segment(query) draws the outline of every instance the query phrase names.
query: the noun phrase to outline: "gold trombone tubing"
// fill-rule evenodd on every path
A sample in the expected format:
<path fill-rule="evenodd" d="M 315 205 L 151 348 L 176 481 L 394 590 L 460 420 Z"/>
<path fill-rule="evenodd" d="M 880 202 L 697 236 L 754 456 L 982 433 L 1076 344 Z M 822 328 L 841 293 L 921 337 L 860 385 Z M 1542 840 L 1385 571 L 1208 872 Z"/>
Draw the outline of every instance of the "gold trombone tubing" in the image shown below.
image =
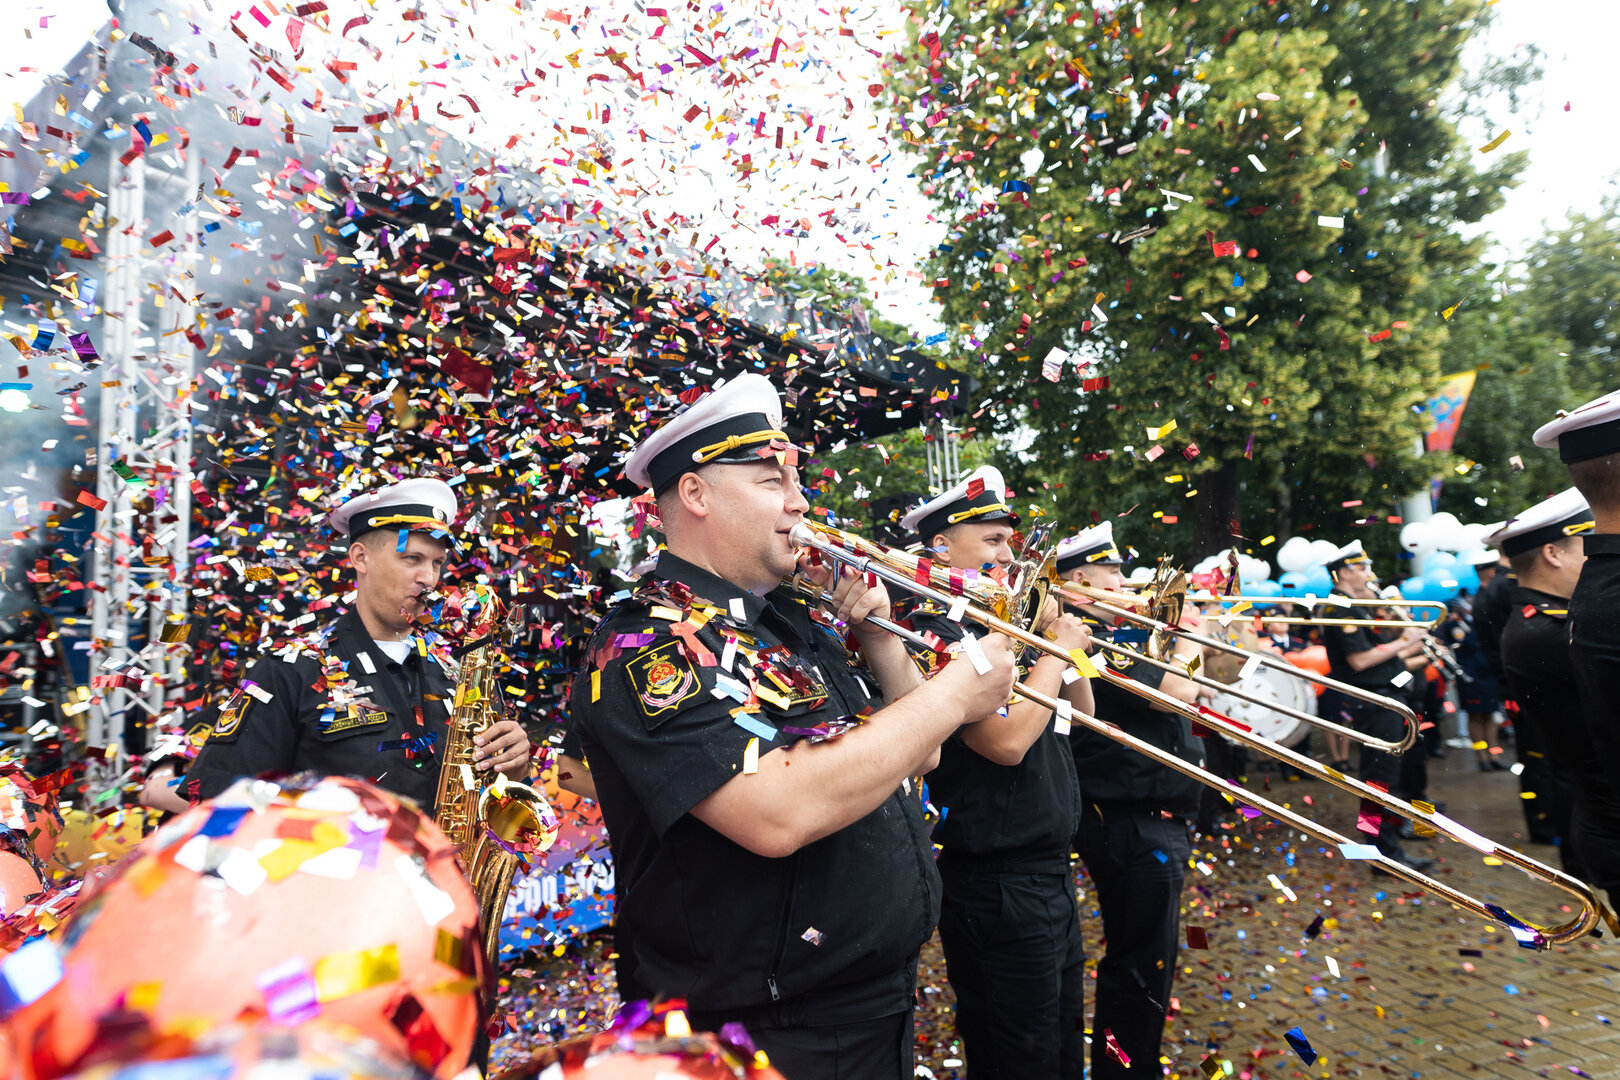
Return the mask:
<path fill-rule="evenodd" d="M 1419 737 L 1417 715 L 1404 702 L 1302 669 L 1268 653 L 1251 651 L 1206 635 L 1192 634 L 1153 620 L 1147 620 L 1151 625 L 1245 659 L 1246 664 L 1256 662 L 1276 669 L 1292 677 L 1335 689 L 1342 693 L 1387 709 L 1403 719 L 1403 736 L 1397 741 L 1380 739 L 1319 716 L 1282 705 L 1151 656 L 1145 656 L 1110 642 L 1096 642 L 1100 647 L 1141 660 L 1194 681 L 1383 752 L 1398 755 L 1410 749 Z M 930 565 L 925 575 L 922 559 L 889 548 L 860 536 L 808 521 L 801 521 L 800 529 L 848 552 L 897 568 L 910 582 L 919 583 L 924 576 L 929 586 L 948 594 L 940 601 L 949 605 L 961 595 L 1005 621 L 1015 602 L 1010 590 L 985 575 L 974 575 Z M 1148 602 L 1145 596 L 1101 590 L 1060 581 L 1054 577 L 1050 585 L 1051 593 L 1137 622 L 1146 618 L 1095 602 L 1093 596 L 1132 604 Z M 1083 599 L 1064 593 L 1082 588 L 1089 594 Z"/>
<path fill-rule="evenodd" d="M 1088 606 L 1095 611 L 1159 631 L 1181 637 L 1228 654 L 1245 658 L 1246 663 L 1257 662 L 1291 676 L 1379 706 L 1399 716 L 1404 724 L 1403 737 L 1397 742 L 1376 739 L 1317 717 L 1311 721 L 1320 726 L 1334 729 L 1369 747 L 1398 755 L 1415 745 L 1418 733 L 1418 722 L 1414 712 L 1406 703 L 1296 666 L 1270 653 L 1249 650 L 1209 635 L 1194 633 L 1106 601 L 1100 597 L 1119 595 L 1071 582 L 1059 582 L 1051 587 L 1050 593 L 1071 603 Z M 1217 684 L 1226 692 L 1231 692 L 1227 684 Z"/>
<path fill-rule="evenodd" d="M 1294 596 L 1262 597 L 1242 594 L 1224 595 L 1200 591 L 1185 594 L 1188 601 L 1199 603 L 1236 603 L 1247 602 L 1257 607 L 1263 604 L 1284 604 L 1299 607 L 1314 608 L 1352 607 L 1425 608 L 1436 609 L 1435 619 L 1427 621 L 1413 619 L 1395 620 L 1336 618 L 1330 615 L 1301 618 L 1268 615 L 1263 612 L 1247 610 L 1235 613 L 1246 616 L 1252 615 L 1265 621 L 1283 622 L 1293 625 L 1402 627 L 1409 625 L 1435 626 L 1445 619 L 1447 608 L 1444 603 L 1432 601 L 1398 600 L 1357 601 L 1339 593 L 1330 593 L 1327 597 Z"/>
<path fill-rule="evenodd" d="M 1561 924 L 1541 925 L 1522 920 L 1498 905 L 1487 903 L 1398 862 L 1328 827 L 1255 794 L 1051 696 L 1018 684 L 1015 692 L 1087 728 L 1233 798 L 1352 857 L 1346 848 L 1388 873 L 1487 919 L 1506 925 L 1525 948 L 1545 949 L 1582 938 L 1603 922 L 1620 935 L 1620 924 L 1601 902 L 1590 885 L 1512 849 L 1505 848 L 1433 810 L 1422 809 L 1253 733 L 1247 726 L 1206 707 L 1186 703 L 1106 668 L 1120 686 L 1170 711 L 1213 729 L 1246 746 L 1293 765 L 1296 769 L 1352 793 L 1418 825 L 1422 825 L 1565 892 L 1579 904 L 1579 911 Z M 911 577 L 901 568 L 910 557 L 828 527 L 801 522 L 791 533 L 794 544 L 960 611 L 962 616 L 1024 644 L 1074 664 L 1066 650 L 969 602 L 916 580 L 924 574 L 919 564 Z M 874 625 L 911 641 L 922 642 L 921 636 L 890 621 L 868 617 Z M 826 594 L 799 577 L 791 582 L 800 590 L 825 601 Z M 851 540 L 886 553 L 883 560 L 852 551 Z"/>

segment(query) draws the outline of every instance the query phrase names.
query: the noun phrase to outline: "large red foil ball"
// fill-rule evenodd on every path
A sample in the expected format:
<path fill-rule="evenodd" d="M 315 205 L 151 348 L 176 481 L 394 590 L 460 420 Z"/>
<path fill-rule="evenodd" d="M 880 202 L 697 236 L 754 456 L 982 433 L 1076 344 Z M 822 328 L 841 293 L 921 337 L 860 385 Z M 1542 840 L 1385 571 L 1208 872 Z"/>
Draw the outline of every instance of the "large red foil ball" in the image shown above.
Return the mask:
<path fill-rule="evenodd" d="M 476 901 L 456 862 L 454 847 L 429 818 L 407 803 L 358 779 L 313 779 L 276 784 L 245 780 L 160 827 L 79 902 L 61 936 L 63 977 L 51 990 L 10 1017 L 11 1048 L 24 1076 L 38 1080 L 63 1076 L 137 1018 L 160 1035 L 200 1032 L 220 1023 L 264 1017 L 286 1026 L 314 1019 L 345 1024 L 392 1052 L 447 1079 L 465 1067 L 478 1024 L 477 992 L 486 975 Z"/>

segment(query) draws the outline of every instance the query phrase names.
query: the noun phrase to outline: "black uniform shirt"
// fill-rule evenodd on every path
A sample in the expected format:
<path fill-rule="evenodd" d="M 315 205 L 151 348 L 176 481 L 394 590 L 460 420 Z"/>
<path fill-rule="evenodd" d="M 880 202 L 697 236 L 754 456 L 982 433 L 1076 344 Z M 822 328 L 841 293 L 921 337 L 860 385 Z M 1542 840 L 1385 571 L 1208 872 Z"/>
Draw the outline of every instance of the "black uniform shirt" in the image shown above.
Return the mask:
<path fill-rule="evenodd" d="M 1519 585 L 1511 592 L 1512 609 L 1500 640 L 1502 661 L 1508 692 L 1544 738 L 1554 766 L 1570 776 L 1576 801 L 1605 817 L 1620 820 L 1620 781 L 1597 756 L 1588 726 L 1590 718 L 1577 685 L 1568 637 L 1568 600 Z"/>
<path fill-rule="evenodd" d="M 1500 683 L 1503 676 L 1503 666 L 1500 654 L 1500 639 L 1514 606 L 1512 595 L 1517 583 L 1516 575 L 1507 567 L 1499 567 L 1495 575 L 1479 592 L 1472 607 L 1473 626 L 1478 641 L 1493 674 Z"/>
<path fill-rule="evenodd" d="M 939 766 L 927 775 L 930 799 L 943 816 L 933 832 L 934 839 L 948 855 L 992 859 L 1006 868 L 1032 872 L 1067 873 L 1072 838 L 1079 824 L 1080 789 L 1066 737 L 1059 733 L 1052 717 L 1046 728 L 1026 752 L 1020 764 L 1008 767 L 987 759 L 966 745 L 959 730 L 942 745 Z M 934 635 L 943 646 L 962 640 L 965 632 L 983 636 L 978 626 L 964 627 L 930 604 L 920 604 L 909 613 L 908 621 L 915 632 Z M 918 659 L 931 668 L 937 659 L 932 650 L 907 643 Z"/>
<path fill-rule="evenodd" d="M 616 859 L 617 917 L 634 949 L 636 981 L 649 992 L 686 999 L 694 1010 L 722 1012 L 794 1001 L 793 1015 L 809 1026 L 867 1020 L 911 1009 L 917 958 L 938 917 L 940 889 L 917 793 L 898 788 L 870 815 L 781 859 L 755 855 L 691 815 L 693 807 L 744 771 L 747 746 L 756 737 L 761 758 L 802 738 L 827 735 L 883 702 L 853 665 L 838 635 L 812 620 L 806 601 L 783 589 L 757 597 L 665 551 L 651 579 L 599 625 L 571 693 L 570 720 L 592 774 Z"/>
<path fill-rule="evenodd" d="M 1408 670 L 1403 659 L 1389 651 L 1389 658 L 1359 672 L 1350 667 L 1347 656 L 1371 650 L 1389 640 L 1377 628 L 1362 626 L 1331 626 L 1324 628 L 1324 642 L 1330 666 L 1330 677 L 1360 688 L 1393 695 L 1406 685 L 1407 680 L 1401 680 L 1401 687 L 1395 686 L 1395 681 Z M 1340 617 L 1348 619 L 1369 620 L 1375 617 L 1366 607 L 1353 606 Z M 1346 704 L 1360 704 L 1348 698 Z"/>
<path fill-rule="evenodd" d="M 319 633 L 293 642 L 252 664 L 235 694 L 221 707 L 220 716 L 187 772 L 182 793 L 213 798 L 241 776 L 305 771 L 359 777 L 416 801 L 428 814 L 433 812 L 439 777 L 439 756 L 455 691 L 449 658 L 418 636 L 410 639 L 412 650 L 402 665 L 388 658 L 376 644 L 356 611 L 350 610 Z"/>
<path fill-rule="evenodd" d="M 1620 776 L 1620 534 L 1587 533 L 1584 542 L 1586 559 L 1570 603 L 1570 638 L 1572 661 L 1593 740 L 1593 751 L 1610 776 Z"/>
<path fill-rule="evenodd" d="M 1104 810 L 1117 809 L 1172 813 L 1189 818 L 1197 813 L 1203 784 L 1081 725 L 1075 724 L 1068 741 L 1086 801 Z M 1145 699 L 1100 677 L 1092 682 L 1097 718 L 1200 767 L 1204 764 L 1203 741 L 1193 733 L 1191 721 L 1179 714 L 1156 711 Z M 1109 651 L 1107 655 L 1110 667 L 1151 689 L 1159 689 L 1166 672 L 1162 669 L 1137 660 L 1121 666 L 1119 654 Z M 1088 618 L 1096 637 L 1112 640 L 1111 629 Z"/>

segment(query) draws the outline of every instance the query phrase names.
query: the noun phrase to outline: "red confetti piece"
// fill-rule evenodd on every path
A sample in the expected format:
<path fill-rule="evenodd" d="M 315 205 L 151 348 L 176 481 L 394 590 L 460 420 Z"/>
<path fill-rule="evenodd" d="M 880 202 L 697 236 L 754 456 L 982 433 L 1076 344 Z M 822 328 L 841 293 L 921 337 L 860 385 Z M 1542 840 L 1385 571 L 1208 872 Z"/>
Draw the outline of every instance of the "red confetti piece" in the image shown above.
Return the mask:
<path fill-rule="evenodd" d="M 102 509 L 107 505 L 107 501 L 86 490 L 82 490 L 77 497 L 77 502 L 98 511 Z"/>

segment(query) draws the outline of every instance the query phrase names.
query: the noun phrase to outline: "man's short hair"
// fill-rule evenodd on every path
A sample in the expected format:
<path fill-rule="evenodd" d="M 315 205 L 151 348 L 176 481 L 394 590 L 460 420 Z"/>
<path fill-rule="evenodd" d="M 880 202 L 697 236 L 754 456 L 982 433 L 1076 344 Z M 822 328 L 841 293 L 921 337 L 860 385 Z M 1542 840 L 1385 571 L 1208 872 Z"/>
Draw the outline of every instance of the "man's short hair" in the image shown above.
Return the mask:
<path fill-rule="evenodd" d="M 680 476 L 676 481 L 656 495 L 656 505 L 661 522 L 667 522 L 680 503 L 679 487 Z M 692 475 L 706 477 L 712 470 L 723 467 L 723 463 L 710 463 L 688 471 Z"/>
<path fill-rule="evenodd" d="M 1613 509 L 1620 508 L 1620 452 L 1600 457 L 1569 463 L 1567 466 L 1572 482 L 1593 508 Z"/>
<path fill-rule="evenodd" d="M 1533 571 L 1539 561 L 1543 545 L 1537 545 L 1532 548 L 1510 557 L 1510 565 L 1514 574 L 1522 578 Z M 1562 537 L 1547 541 L 1557 547 L 1560 551 L 1567 552 L 1574 542 L 1583 538 L 1579 535 Z"/>

